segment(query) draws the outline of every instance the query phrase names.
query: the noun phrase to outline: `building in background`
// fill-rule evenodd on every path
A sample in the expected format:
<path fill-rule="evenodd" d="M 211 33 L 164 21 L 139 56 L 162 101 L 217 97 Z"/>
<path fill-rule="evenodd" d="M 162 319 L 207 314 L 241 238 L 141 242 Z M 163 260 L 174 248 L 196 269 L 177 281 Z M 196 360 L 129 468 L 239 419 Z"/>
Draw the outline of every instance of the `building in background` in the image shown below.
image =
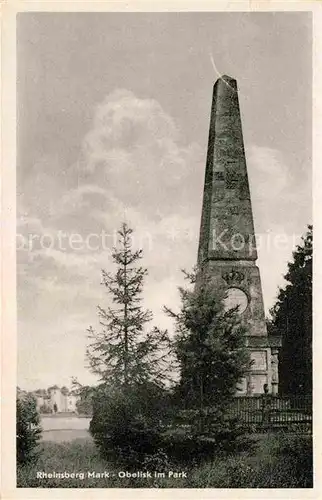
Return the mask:
<path fill-rule="evenodd" d="M 43 389 L 38 389 L 32 393 L 35 398 L 37 402 L 37 408 L 40 412 L 47 413 L 63 413 L 68 412 L 73 413 L 77 412 L 77 408 L 76 404 L 79 398 L 79 397 L 75 392 L 70 390 L 64 386 L 61 388 L 55 385 L 48 388 L 47 390 Z"/>

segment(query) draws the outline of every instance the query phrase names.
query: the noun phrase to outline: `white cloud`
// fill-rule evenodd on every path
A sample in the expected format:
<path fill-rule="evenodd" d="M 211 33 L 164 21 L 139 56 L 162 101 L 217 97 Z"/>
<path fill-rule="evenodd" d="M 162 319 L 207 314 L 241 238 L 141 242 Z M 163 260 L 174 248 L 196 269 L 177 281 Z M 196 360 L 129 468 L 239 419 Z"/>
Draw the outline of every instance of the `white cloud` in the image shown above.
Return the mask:
<path fill-rule="evenodd" d="M 158 209 L 167 214 L 175 209 L 175 205 L 182 201 L 181 187 L 185 180 L 195 173 L 196 162 L 200 161 L 200 150 L 190 145 L 186 147 L 180 145 L 178 132 L 172 119 L 155 100 L 147 99 L 138 99 L 133 93 L 126 91 L 116 91 L 111 94 L 97 107 L 93 122 L 93 126 L 84 141 L 84 150 L 86 162 L 86 167 L 100 185 L 104 185 L 113 196 L 123 201 L 129 206 L 136 207 L 143 211 L 148 207 L 152 218 Z M 190 200 L 186 199 L 184 203 L 188 206 Z"/>
<path fill-rule="evenodd" d="M 28 333 L 35 339 L 43 336 L 42 347 L 32 350 L 21 340 L 24 351 L 21 361 L 21 371 L 27 373 L 26 367 L 31 360 L 37 365 L 42 363 L 48 372 L 56 367 L 39 359 L 54 351 L 54 338 L 59 336 L 59 346 L 64 349 L 71 345 L 71 338 L 75 339 L 75 331 L 79 331 L 81 344 L 86 345 L 86 328 L 91 324 L 97 325 L 96 305 L 106 306 L 109 300 L 104 289 L 100 284 L 101 268 L 111 270 L 110 249 L 99 248 L 95 251 L 86 246 L 77 252 L 69 244 L 63 249 L 58 246 L 58 234 L 64 232 L 65 240 L 77 232 L 84 240 L 92 233 L 100 235 L 103 229 L 109 234 L 108 247 L 115 245 L 115 233 L 125 219 L 134 230 L 135 245 L 144 249 L 144 265 L 150 269 L 144 294 L 146 304 L 155 314 L 154 324 L 170 325 L 161 309 L 166 297 L 174 305 L 178 303 L 177 286 L 181 267 L 193 266 L 196 256 L 196 242 L 193 237 L 194 230 L 199 232 L 199 221 L 196 213 L 201 205 L 203 169 L 201 149 L 195 144 L 183 145 L 174 121 L 155 100 L 138 98 L 131 92 L 118 90 L 109 95 L 96 108 L 91 129 L 84 139 L 83 150 L 78 162 L 61 171 L 59 161 L 43 157 L 34 168 L 20 198 L 25 219 L 21 221 L 26 239 L 32 233 L 54 239 L 54 244 L 46 248 L 36 245 L 32 252 L 19 252 L 19 300 L 20 340 Z"/>

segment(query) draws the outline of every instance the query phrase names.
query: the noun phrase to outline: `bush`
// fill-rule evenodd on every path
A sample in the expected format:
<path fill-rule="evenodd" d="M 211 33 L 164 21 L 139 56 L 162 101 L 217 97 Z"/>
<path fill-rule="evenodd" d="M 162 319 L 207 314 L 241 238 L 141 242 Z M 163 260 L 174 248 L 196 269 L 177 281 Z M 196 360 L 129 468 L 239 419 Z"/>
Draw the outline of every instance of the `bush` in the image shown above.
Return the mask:
<path fill-rule="evenodd" d="M 33 397 L 28 395 L 23 398 L 18 397 L 16 401 L 16 407 L 17 411 L 16 416 L 16 443 L 17 447 L 16 451 L 17 463 L 20 465 L 25 464 L 36 459 L 38 454 L 37 449 L 41 433 L 40 420 L 36 405 L 36 401 Z"/>
<path fill-rule="evenodd" d="M 205 462 L 196 467 L 191 468 L 185 487 L 194 488 L 307 488 L 312 487 L 313 481 L 311 438 L 307 436 L 265 434 L 256 436 L 257 445 L 255 450 L 223 456 L 215 455 L 213 459 Z"/>
<path fill-rule="evenodd" d="M 90 430 L 95 442 L 104 458 L 117 460 L 129 466 L 135 466 L 143 461 L 146 455 L 153 455 L 162 445 L 162 431 L 165 425 L 166 401 L 166 393 L 156 386 L 147 384 L 121 390 L 103 387 L 96 391 L 93 400 L 93 415 L 90 425 Z"/>
<path fill-rule="evenodd" d="M 88 416 L 91 416 L 93 412 L 92 406 L 92 402 L 91 398 L 84 399 L 82 398 L 76 402 L 76 405 L 77 413 L 80 414 Z"/>
<path fill-rule="evenodd" d="M 192 462 L 197 463 L 205 459 L 211 459 L 216 455 L 225 455 L 242 451 L 249 450 L 253 444 L 246 431 L 244 424 L 237 419 L 229 417 L 223 409 L 207 408 L 201 416 L 199 410 L 178 410 L 176 416 L 171 425 L 164 434 L 164 447 L 171 458 L 180 460 L 184 457 L 186 463 Z"/>
<path fill-rule="evenodd" d="M 44 404 L 39 408 L 40 413 L 45 414 L 51 414 L 52 412 L 52 410 L 48 405 Z"/>
<path fill-rule="evenodd" d="M 216 451 L 216 444 L 213 439 L 197 435 L 193 435 L 188 427 L 178 427 L 174 428 L 171 428 L 165 431 L 163 435 L 163 440 L 162 444 L 163 448 L 169 457 L 178 464 L 196 464 L 203 460 L 212 459 Z"/>

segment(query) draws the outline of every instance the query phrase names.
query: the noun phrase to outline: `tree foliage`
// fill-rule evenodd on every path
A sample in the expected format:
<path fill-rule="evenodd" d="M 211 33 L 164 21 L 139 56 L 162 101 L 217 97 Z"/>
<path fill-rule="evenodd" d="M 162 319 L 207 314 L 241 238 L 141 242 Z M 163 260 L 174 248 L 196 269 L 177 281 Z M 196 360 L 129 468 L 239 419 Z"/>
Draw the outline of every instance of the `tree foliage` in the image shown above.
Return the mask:
<path fill-rule="evenodd" d="M 72 377 L 72 382 L 71 380 L 73 394 L 79 397 L 76 402 L 76 408 L 78 414 L 87 415 L 92 415 L 93 409 L 93 399 L 95 392 L 96 388 L 95 386 L 83 385 L 78 381 L 77 377 Z"/>
<path fill-rule="evenodd" d="M 298 245 L 293 253 L 293 260 L 288 263 L 288 270 L 284 277 L 287 283 L 284 287 L 279 289 L 277 301 L 271 311 L 272 319 L 269 323 L 269 333 L 281 335 L 282 339 L 282 345 L 279 356 L 279 380 L 280 392 L 288 394 L 304 394 L 312 391 L 312 259 L 313 229 L 309 224 L 307 233 L 302 238 L 302 243 Z"/>
<path fill-rule="evenodd" d="M 100 385 L 96 387 L 92 397 L 93 413 L 90 430 L 95 442 L 104 456 L 114 454 L 115 458 L 134 462 L 145 454 L 154 451 L 159 443 L 162 424 L 160 420 L 164 409 L 167 396 L 166 382 L 170 377 L 171 364 L 170 359 L 171 344 L 167 332 L 154 327 L 150 331 L 147 325 L 152 318 L 151 312 L 142 307 L 142 292 L 147 270 L 138 264 L 142 257 L 142 250 L 132 250 L 132 230 L 124 223 L 119 232 L 119 247 L 113 251 L 112 257 L 117 269 L 114 275 L 103 270 L 103 282 L 112 300 L 112 304 L 106 309 L 99 307 L 100 323 L 102 327 L 101 332 L 95 332 L 91 327 L 89 331 L 92 342 L 89 347 L 87 353 L 92 371 L 100 377 Z"/>
<path fill-rule="evenodd" d="M 206 406 L 224 407 L 236 392 L 236 386 L 244 376 L 250 365 L 249 353 L 245 347 L 245 329 L 241 324 L 238 317 L 237 309 L 225 310 L 223 304 L 225 293 L 209 280 L 205 279 L 199 279 L 196 273 L 185 274 L 191 284 L 195 282 L 194 289 L 179 288 L 182 303 L 180 313 L 174 313 L 170 308 L 165 308 L 166 312 L 175 319 L 176 329 L 175 350 L 179 364 L 180 374 L 179 391 L 187 409 L 200 408 Z"/>
<path fill-rule="evenodd" d="M 134 467 L 148 455 L 155 453 L 160 447 L 162 443 L 162 432 L 167 418 L 168 398 L 167 390 L 153 383 L 146 383 L 127 387 L 126 391 L 103 384 L 96 389 L 93 400 L 93 417 L 90 423 L 90 431 L 101 453 L 105 458 L 120 461 L 128 467 Z"/>
<path fill-rule="evenodd" d="M 41 433 L 40 418 L 37 410 L 35 398 L 32 395 L 28 394 L 23 396 L 17 394 L 16 403 L 16 450 L 17 464 L 22 465 L 32 461 L 37 457 L 37 446 L 38 446 Z"/>
<path fill-rule="evenodd" d="M 113 250 L 112 258 L 117 267 L 115 274 L 102 271 L 103 283 L 112 299 L 112 305 L 104 309 L 99 306 L 98 311 L 102 330 L 98 333 L 90 326 L 89 335 L 92 341 L 87 351 L 87 356 L 92 371 L 99 376 L 101 381 L 121 387 L 128 387 L 134 384 L 153 382 L 162 385 L 166 379 L 168 374 L 167 360 L 169 359 L 170 345 L 168 333 L 155 327 L 147 332 L 147 324 L 152 318 L 152 313 L 141 306 L 144 280 L 147 275 L 147 270 L 138 264 L 142 257 L 142 250 L 132 250 L 132 229 L 124 223 L 119 232 L 119 247 Z"/>

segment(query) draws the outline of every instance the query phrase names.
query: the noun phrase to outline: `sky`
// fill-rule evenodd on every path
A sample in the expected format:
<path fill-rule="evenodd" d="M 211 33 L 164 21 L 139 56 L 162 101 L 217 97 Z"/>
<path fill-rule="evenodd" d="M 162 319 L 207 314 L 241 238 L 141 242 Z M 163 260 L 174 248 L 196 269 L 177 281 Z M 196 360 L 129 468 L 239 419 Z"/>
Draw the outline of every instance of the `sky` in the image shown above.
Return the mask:
<path fill-rule="evenodd" d="M 174 325 L 162 310 L 163 304 L 178 310 L 180 304 L 177 287 L 183 284 L 181 268 L 191 269 L 196 263 L 213 83 L 223 73 L 237 79 L 246 154 L 265 307 L 267 315 L 274 303 L 293 250 L 311 221 L 311 18 L 309 13 L 209 13 L 19 13 L 17 19 L 17 204 L 18 386 L 28 390 L 47 387 L 54 384 L 70 386 L 71 377 L 76 376 L 82 384 L 92 384 L 97 379 L 89 372 L 85 358 L 88 326 L 98 327 L 97 306 L 107 306 L 111 302 L 101 282 L 101 268 L 111 272 L 114 268 L 110 255 L 120 225 L 124 220 L 134 229 L 133 246 L 143 248 L 144 256 L 142 263 L 149 271 L 144 291 L 144 305 L 154 313 L 152 324 L 174 331 Z"/>

